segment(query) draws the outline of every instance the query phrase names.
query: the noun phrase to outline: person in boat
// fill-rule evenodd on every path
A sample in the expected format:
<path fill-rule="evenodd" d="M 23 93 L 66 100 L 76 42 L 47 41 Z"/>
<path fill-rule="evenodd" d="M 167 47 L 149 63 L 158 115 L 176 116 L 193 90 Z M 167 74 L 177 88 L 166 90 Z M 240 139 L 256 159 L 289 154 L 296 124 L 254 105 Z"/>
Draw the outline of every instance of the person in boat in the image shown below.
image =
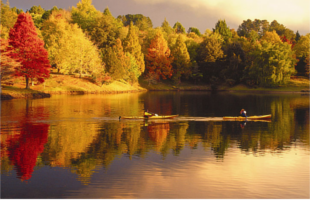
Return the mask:
<path fill-rule="evenodd" d="M 148 111 L 148 108 L 144 114 L 144 117 L 154 116 L 158 116 L 158 114 L 154 113 Z"/>
<path fill-rule="evenodd" d="M 240 114 L 242 117 L 247 117 L 246 112 L 244 109 L 241 109 Z"/>

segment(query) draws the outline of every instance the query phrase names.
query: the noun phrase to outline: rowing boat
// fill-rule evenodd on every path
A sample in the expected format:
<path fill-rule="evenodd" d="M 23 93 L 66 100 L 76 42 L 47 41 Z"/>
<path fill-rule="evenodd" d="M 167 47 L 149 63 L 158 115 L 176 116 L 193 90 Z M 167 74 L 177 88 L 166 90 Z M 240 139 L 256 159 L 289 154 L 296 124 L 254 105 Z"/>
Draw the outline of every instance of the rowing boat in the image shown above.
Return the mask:
<path fill-rule="evenodd" d="M 244 117 L 240 116 L 235 117 L 233 116 L 227 116 L 223 117 L 223 120 L 233 120 L 237 121 L 252 120 L 262 120 L 271 119 L 271 114 L 267 115 L 263 115 L 253 116 Z"/>
<path fill-rule="evenodd" d="M 146 117 L 142 116 L 130 116 L 120 117 L 120 119 L 172 119 L 178 116 L 179 115 L 171 115 L 157 116 L 153 115 L 155 116 L 144 116 Z"/>

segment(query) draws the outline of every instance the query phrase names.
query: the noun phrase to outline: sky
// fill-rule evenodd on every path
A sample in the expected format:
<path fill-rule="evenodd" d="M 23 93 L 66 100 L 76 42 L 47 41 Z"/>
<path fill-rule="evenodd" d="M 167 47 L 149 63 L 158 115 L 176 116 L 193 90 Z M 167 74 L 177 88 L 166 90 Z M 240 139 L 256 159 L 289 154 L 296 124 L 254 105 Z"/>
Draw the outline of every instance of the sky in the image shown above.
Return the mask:
<path fill-rule="evenodd" d="M 199 29 L 202 34 L 207 29 L 213 30 L 218 20 L 225 20 L 228 26 L 237 30 L 239 25 L 245 20 L 249 19 L 253 21 L 254 19 L 267 20 L 271 23 L 274 20 L 295 32 L 298 30 L 302 36 L 310 32 L 310 0 L 92 0 L 92 3 L 98 11 L 103 11 L 107 6 L 115 18 L 119 15 L 136 14 L 142 14 L 150 18 L 153 23 L 153 27 L 157 27 L 161 25 L 165 18 L 172 27 L 177 22 L 181 23 L 187 31 L 189 27 L 195 27 Z M 10 7 L 16 7 L 25 11 L 35 5 L 40 5 L 45 9 L 51 9 L 54 5 L 59 8 L 68 9 L 73 6 L 75 7 L 80 0 L 9 0 Z"/>

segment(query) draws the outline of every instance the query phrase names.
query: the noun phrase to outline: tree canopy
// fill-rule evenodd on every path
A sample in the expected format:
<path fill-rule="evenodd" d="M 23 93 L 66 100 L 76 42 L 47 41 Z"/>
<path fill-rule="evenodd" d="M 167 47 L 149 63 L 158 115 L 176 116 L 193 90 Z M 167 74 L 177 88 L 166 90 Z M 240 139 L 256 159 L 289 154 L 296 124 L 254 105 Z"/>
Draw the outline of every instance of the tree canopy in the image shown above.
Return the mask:
<path fill-rule="evenodd" d="M 36 78 L 40 82 L 44 82 L 44 78 L 48 78 L 50 73 L 49 68 L 51 67 L 48 58 L 48 53 L 44 47 L 44 43 L 42 39 L 39 38 L 37 32 L 30 14 L 26 13 L 20 13 L 18 17 L 17 21 L 14 26 L 10 31 L 9 36 L 9 44 L 10 46 L 9 50 L 13 50 L 11 56 L 21 62 L 21 64 L 16 70 L 16 76 L 25 76 L 26 80 L 26 88 L 29 88 L 29 78 L 33 79 Z"/>

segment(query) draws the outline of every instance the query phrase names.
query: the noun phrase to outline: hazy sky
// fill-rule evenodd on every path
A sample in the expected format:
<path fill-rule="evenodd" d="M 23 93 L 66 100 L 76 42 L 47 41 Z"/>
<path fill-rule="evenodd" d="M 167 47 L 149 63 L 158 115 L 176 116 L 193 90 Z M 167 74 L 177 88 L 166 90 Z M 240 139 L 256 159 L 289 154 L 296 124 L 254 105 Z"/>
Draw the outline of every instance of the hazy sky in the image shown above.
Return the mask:
<path fill-rule="evenodd" d="M 275 20 L 287 27 L 295 32 L 298 30 L 300 34 L 304 35 L 310 32 L 310 0 L 91 0 L 96 9 L 102 11 L 108 6 L 113 16 L 132 14 L 142 14 L 151 18 L 154 27 L 160 26 L 166 17 L 166 19 L 172 27 L 178 21 L 184 26 L 187 32 L 189 27 L 197 27 L 203 34 L 207 28 L 212 30 L 219 19 L 225 19 L 228 26 L 237 30 L 238 26 L 245 20 L 250 19 L 265 19 L 271 22 Z M 65 9 L 75 6 L 81 0 L 9 0 L 10 6 L 13 7 L 21 8 L 25 11 L 35 5 L 40 5 L 45 9 L 50 9 L 54 6 Z"/>

